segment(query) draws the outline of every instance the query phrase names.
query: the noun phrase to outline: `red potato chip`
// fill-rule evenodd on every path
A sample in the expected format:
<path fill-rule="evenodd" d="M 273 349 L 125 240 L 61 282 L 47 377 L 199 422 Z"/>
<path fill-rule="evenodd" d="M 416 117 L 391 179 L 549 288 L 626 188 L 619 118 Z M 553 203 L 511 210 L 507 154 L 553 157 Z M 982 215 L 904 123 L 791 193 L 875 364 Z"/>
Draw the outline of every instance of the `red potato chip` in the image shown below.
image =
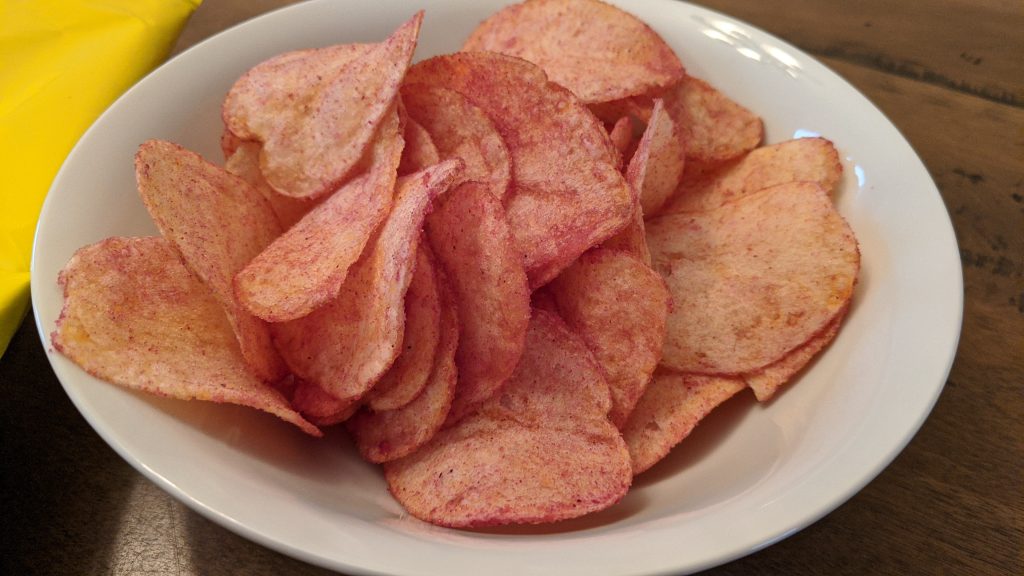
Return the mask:
<path fill-rule="evenodd" d="M 439 339 L 430 363 L 425 367 L 429 376 L 419 395 L 398 409 L 380 411 L 364 408 L 347 423 L 348 430 L 353 434 L 357 448 L 364 459 L 378 464 L 407 456 L 428 442 L 441 428 L 445 421 L 453 400 L 457 381 L 457 370 L 455 362 L 455 353 L 458 343 L 459 322 L 453 297 L 442 276 L 438 285 L 441 295 Z"/>
<path fill-rule="evenodd" d="M 634 210 L 634 216 L 624 229 L 601 244 L 599 248 L 625 251 L 639 259 L 646 265 L 651 266 L 651 258 L 646 237 L 645 224 L 641 207 L 637 204 Z"/>
<path fill-rule="evenodd" d="M 662 99 L 656 99 L 647 127 L 630 159 L 626 172 L 626 179 L 635 197 L 634 214 L 629 224 L 614 236 L 603 243 L 601 247 L 624 250 L 639 257 L 649 266 L 652 259 L 647 244 L 644 220 L 645 215 L 658 208 L 677 186 L 683 170 L 685 159 L 685 148 L 681 140 L 682 136 L 674 130 L 674 125 L 665 113 Z"/>
<path fill-rule="evenodd" d="M 677 56 L 661 37 L 646 24 L 627 12 L 598 0 L 528 0 L 495 13 L 476 28 L 463 46 L 463 51 L 491 51 L 521 58 L 541 66 L 551 80 L 567 88 L 585 102 L 606 102 L 670 86 L 684 76 L 684 69 Z"/>
<path fill-rule="evenodd" d="M 270 382 L 287 375 L 287 368 L 274 348 L 267 325 L 247 312 L 236 302 L 230 279 L 282 232 L 270 204 L 242 179 L 206 161 L 198 155 L 170 142 L 151 140 L 141 145 L 135 157 L 136 178 L 140 195 L 162 235 L 170 241 L 179 252 L 187 265 L 209 287 L 226 311 L 240 343 L 242 353 L 256 375 Z"/>
<path fill-rule="evenodd" d="M 449 423 L 454 423 L 491 397 L 511 375 L 522 353 L 530 315 L 530 294 L 520 254 L 515 248 L 501 204 L 485 184 L 467 181 L 440 199 L 427 221 L 426 229 L 435 254 L 446 273 L 456 296 L 460 326 L 459 346 L 456 357 L 459 373 L 459 381 L 454 402 L 449 416 Z"/>
<path fill-rule="evenodd" d="M 618 166 L 621 170 L 627 161 L 631 156 L 631 150 L 633 147 L 634 134 L 633 121 L 629 116 L 622 116 L 614 123 L 609 131 L 609 138 L 614 146 L 619 152 L 619 160 Z"/>
<path fill-rule="evenodd" d="M 612 506 L 628 491 L 632 476 L 628 451 L 619 433 L 605 417 L 611 403 L 601 373 L 586 346 L 554 315 L 537 309 L 531 320 L 526 349 L 513 377 L 499 395 L 485 404 L 479 412 L 438 433 L 429 443 L 407 457 L 385 464 L 385 477 L 392 495 L 415 517 L 441 526 L 470 527 L 551 522 L 580 516 Z"/>
<path fill-rule="evenodd" d="M 423 169 L 440 161 L 440 156 L 436 146 L 427 131 L 416 121 L 406 116 L 404 134 L 405 144 L 398 170 L 400 177 Z"/>
<path fill-rule="evenodd" d="M 239 138 L 263 142 L 260 165 L 265 178 L 273 188 L 286 196 L 316 198 L 333 191 L 349 176 L 392 107 L 415 48 L 423 13 L 419 12 L 382 43 L 341 48 L 320 49 L 340 54 L 335 62 L 326 67 L 319 56 L 288 54 L 255 67 L 232 86 L 223 106 L 224 125 Z"/>
<path fill-rule="evenodd" d="M 688 76 L 675 86 L 664 91 L 661 95 L 665 102 L 666 111 L 673 122 L 683 130 L 686 149 L 687 173 L 699 173 L 741 156 L 759 145 L 763 138 L 763 123 L 758 116 L 729 98 L 703 80 Z"/>
<path fill-rule="evenodd" d="M 222 132 L 220 140 L 220 145 L 225 161 L 231 158 L 242 144 L 246 142 L 246 141 L 238 137 L 225 127 Z M 260 143 L 256 142 L 251 142 L 258 147 Z"/>
<path fill-rule="evenodd" d="M 745 384 L 742 379 L 719 376 L 706 376 L 677 373 L 659 367 L 621 433 L 629 449 L 634 475 L 644 472 L 666 456 L 671 449 L 687 437 L 701 420 L 715 408 L 745 388 Z"/>
<path fill-rule="evenodd" d="M 317 385 L 301 379 L 296 379 L 295 387 L 291 397 L 292 407 L 298 411 L 308 420 L 318 426 L 332 426 L 346 421 L 354 415 L 362 405 L 358 402 L 350 401 L 342 401 L 333 396 Z"/>
<path fill-rule="evenodd" d="M 430 375 L 441 333 L 441 304 L 437 274 L 432 253 L 428 242 L 421 240 L 418 250 L 416 266 L 404 301 L 406 320 L 401 352 L 389 370 L 370 391 L 365 399 L 366 405 L 375 412 L 398 409 L 412 401 L 422 391 Z"/>
<path fill-rule="evenodd" d="M 829 192 L 834 190 L 842 174 L 842 166 L 837 152 L 831 142 L 823 138 L 801 138 L 755 149 L 738 160 L 700 177 L 682 181 L 671 201 L 661 212 L 666 214 L 709 210 L 742 196 L 773 186 L 789 182 L 804 181 L 815 182 Z"/>
<path fill-rule="evenodd" d="M 743 378 L 748 386 L 753 390 L 758 401 L 765 402 L 771 399 L 780 387 L 788 382 L 834 339 L 838 332 L 848 307 L 837 315 L 835 319 L 827 325 L 823 331 L 789 353 L 781 359 L 772 364 L 767 366 L 756 372 L 744 374 Z"/>
<path fill-rule="evenodd" d="M 554 298 L 558 312 L 572 330 L 584 340 L 597 359 L 609 386 L 613 403 L 608 417 L 618 428 L 622 427 L 645 388 L 661 356 L 667 316 L 671 299 L 663 279 L 641 260 L 626 252 L 604 249 L 594 249 L 584 254 L 546 287 Z"/>
<path fill-rule="evenodd" d="M 255 257 L 234 279 L 234 289 L 240 303 L 254 315 L 271 322 L 283 322 L 305 316 L 337 295 L 352 265 L 359 257 L 373 232 L 385 218 L 391 205 L 397 170 L 403 145 L 397 112 L 392 111 L 380 126 L 380 131 L 370 149 L 367 172 L 347 182 Z"/>
<path fill-rule="evenodd" d="M 662 364 L 675 370 L 690 373 L 738 375 L 755 371 L 775 362 L 822 330 L 849 303 L 859 269 L 859 249 L 852 231 L 834 207 L 827 193 L 814 183 L 783 184 L 744 197 L 708 212 L 660 216 L 647 222 L 647 233 L 654 266 L 665 278 L 673 298 L 673 311 L 669 314 Z"/>
<path fill-rule="evenodd" d="M 461 173 L 461 161 L 450 160 L 398 180 L 392 211 L 371 242 L 367 251 L 353 267 L 337 297 L 303 318 L 273 325 L 274 340 L 293 373 L 309 384 L 319 386 L 339 403 L 334 413 L 343 414 L 348 405 L 358 402 L 390 367 L 400 351 L 405 322 L 404 299 L 414 270 L 418 241 L 425 216 L 433 199 L 448 189 Z"/>
<path fill-rule="evenodd" d="M 352 43 L 286 52 L 257 64 L 236 81 L 222 103 L 222 119 L 225 127 L 221 137 L 221 147 L 226 159 L 231 156 L 241 141 L 260 142 L 259 133 L 277 127 L 298 124 L 304 111 L 295 104 L 311 100 L 315 89 L 356 60 L 365 56 L 373 49 L 373 45 Z"/>
<path fill-rule="evenodd" d="M 494 195 L 500 200 L 504 198 L 509 187 L 511 169 L 508 149 L 494 125 L 484 112 L 459 93 L 440 86 L 419 86 L 405 86 L 401 93 L 409 115 L 414 120 L 420 123 L 429 134 L 441 158 L 461 157 L 466 163 L 465 179 L 486 183 Z"/>
<path fill-rule="evenodd" d="M 427 84 L 455 90 L 484 111 L 497 128 L 508 147 L 512 160 L 512 184 L 504 203 L 513 237 L 523 256 L 531 288 L 539 287 L 554 277 L 586 250 L 613 235 L 629 221 L 633 208 L 630 190 L 615 164 L 616 151 L 602 125 L 570 92 L 548 81 L 541 70 L 528 62 L 507 56 L 482 52 L 467 52 L 438 57 L 423 61 L 410 68 L 406 78 L 406 86 Z"/>
<path fill-rule="evenodd" d="M 292 409 L 280 393 L 250 373 L 221 304 L 204 283 L 183 265 L 175 249 L 163 238 L 114 238 L 78 250 L 58 277 L 64 292 L 65 303 L 52 338 L 53 347 L 95 377 L 127 388 L 173 398 L 238 404 L 271 413 L 316 437 L 322 433 Z"/>
<path fill-rule="evenodd" d="M 648 123 L 653 107 L 653 99 L 647 95 L 641 95 L 612 101 L 588 104 L 588 108 L 598 119 L 607 124 L 613 124 L 623 117 L 630 117 L 644 125 Z"/>
<path fill-rule="evenodd" d="M 283 230 L 286 230 L 304 217 L 317 203 L 281 195 L 268 184 L 260 171 L 258 160 L 260 146 L 258 142 L 246 141 L 238 141 L 225 163 L 225 169 L 246 181 L 264 197 L 270 204 Z"/>
<path fill-rule="evenodd" d="M 685 136 L 673 121 L 665 109 L 663 100 L 656 98 L 650 119 L 627 168 L 627 180 L 638 192 L 643 215 L 655 215 L 675 191 L 681 180 L 685 164 L 686 153 Z"/>

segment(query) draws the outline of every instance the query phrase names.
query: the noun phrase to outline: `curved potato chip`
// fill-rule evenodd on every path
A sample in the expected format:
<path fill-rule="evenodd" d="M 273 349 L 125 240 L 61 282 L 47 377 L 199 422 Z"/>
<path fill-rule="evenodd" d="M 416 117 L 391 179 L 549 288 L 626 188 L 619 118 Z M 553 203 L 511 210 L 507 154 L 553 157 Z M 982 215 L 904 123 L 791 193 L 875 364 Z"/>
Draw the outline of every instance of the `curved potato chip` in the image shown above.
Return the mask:
<path fill-rule="evenodd" d="M 240 303 L 254 315 L 271 322 L 282 322 L 305 316 L 337 295 L 352 265 L 359 257 L 373 232 L 385 218 L 391 205 L 397 170 L 403 145 L 397 112 L 392 111 L 381 125 L 369 154 L 370 165 L 367 172 L 347 182 L 274 241 L 238 273 L 234 280 L 235 293 Z"/>
<path fill-rule="evenodd" d="M 238 141 L 225 162 L 225 169 L 246 181 L 264 197 L 270 204 L 283 230 L 286 230 L 304 217 L 317 203 L 281 195 L 268 184 L 260 171 L 258 159 L 261 144 L 251 141 Z"/>
<path fill-rule="evenodd" d="M 520 4 L 509 6 L 491 16 L 476 28 L 463 46 L 463 51 L 491 51 L 522 58 L 541 66 L 551 80 L 567 88 L 585 102 L 604 102 L 644 93 L 673 84 L 684 75 L 683 66 L 673 51 L 656 32 L 636 17 L 618 8 L 596 0 L 529 0 Z"/>
<path fill-rule="evenodd" d="M 422 125 L 436 146 L 440 158 L 461 157 L 466 163 L 465 178 L 487 184 L 493 194 L 501 201 L 509 188 L 511 167 L 508 149 L 494 125 L 484 112 L 459 93 L 440 86 L 429 86 L 419 85 L 403 87 L 401 94 L 410 117 Z"/>
<path fill-rule="evenodd" d="M 335 412 L 342 413 L 345 406 L 357 402 L 372 387 L 391 365 L 399 352 L 403 336 L 405 318 L 403 302 L 414 269 L 419 235 L 431 201 L 446 190 L 461 173 L 461 160 L 446 161 L 399 180 L 391 213 L 377 233 L 368 250 L 353 267 L 337 297 L 303 318 L 272 325 L 275 342 L 288 365 L 297 376 L 337 399 L 339 406 Z"/>
<path fill-rule="evenodd" d="M 377 463 L 387 462 L 409 455 L 429 441 L 441 428 L 451 407 L 457 380 L 455 353 L 458 343 L 459 322 L 453 295 L 441 277 L 438 283 L 438 291 L 442 292 L 440 312 L 439 340 L 426 368 L 429 377 L 418 396 L 398 409 L 382 411 L 372 411 L 365 408 L 348 421 L 347 426 L 355 438 L 357 448 L 366 460 Z"/>
<path fill-rule="evenodd" d="M 661 356 L 667 316 L 671 299 L 664 281 L 655 271 L 631 254 L 615 250 L 595 249 L 584 254 L 546 287 L 554 297 L 559 315 L 586 343 L 597 359 L 609 386 L 612 402 L 609 418 L 616 427 L 621 428 L 647 385 Z"/>
<path fill-rule="evenodd" d="M 655 268 L 665 277 L 675 304 L 669 317 L 662 362 L 668 368 L 690 373 L 739 375 L 757 370 L 776 361 L 823 329 L 850 301 L 859 269 L 859 249 L 852 231 L 834 207 L 827 193 L 814 183 L 792 183 L 772 187 L 706 212 L 663 216 L 647 221 L 648 240 Z"/>
<path fill-rule="evenodd" d="M 649 249 L 647 244 L 645 224 L 641 207 L 637 204 L 634 210 L 634 216 L 628 224 L 614 236 L 603 242 L 598 248 L 624 251 L 638 258 L 646 265 L 651 266 L 651 258 Z"/>
<path fill-rule="evenodd" d="M 753 390 L 758 401 L 765 402 L 771 399 L 780 387 L 786 383 L 797 373 L 801 370 L 823 349 L 836 337 L 848 307 L 848 305 L 820 333 L 790 352 L 781 359 L 753 373 L 744 374 L 743 378 L 748 386 Z"/>
<path fill-rule="evenodd" d="M 365 402 L 372 410 L 378 412 L 398 409 L 412 401 L 422 390 L 430 376 L 441 331 L 440 325 L 442 308 L 439 280 L 435 269 L 434 258 L 427 241 L 421 240 L 418 249 L 416 266 L 404 302 L 406 320 L 401 352 L 389 369 L 367 395 Z"/>
<path fill-rule="evenodd" d="M 470 412 L 493 395 L 511 375 L 522 353 L 530 315 L 529 303 L 530 295 L 521 256 L 514 246 L 501 204 L 483 183 L 465 182 L 439 200 L 427 222 L 426 229 L 435 254 L 446 272 L 456 296 L 460 326 L 460 342 L 456 357 L 459 373 L 459 381 L 453 406 L 449 415 L 449 423 L 453 423 Z"/>
<path fill-rule="evenodd" d="M 247 141 L 240 138 L 233 133 L 225 126 L 221 134 L 220 145 L 225 161 L 231 158 L 242 144 L 248 142 L 254 144 L 258 147 L 260 143 L 253 141 Z"/>
<path fill-rule="evenodd" d="M 287 196 L 316 198 L 335 190 L 357 164 L 393 104 L 416 45 L 423 13 L 419 12 L 382 43 L 330 49 L 339 54 L 338 62 L 326 70 L 318 55 L 285 55 L 256 67 L 245 75 L 233 86 L 224 102 L 223 115 L 226 126 L 238 137 L 263 142 L 260 165 L 265 178 L 274 189 Z"/>
<path fill-rule="evenodd" d="M 316 437 L 322 433 L 294 411 L 281 394 L 250 373 L 220 302 L 203 282 L 183 265 L 175 249 L 163 238 L 113 238 L 79 249 L 61 272 L 58 280 L 64 291 L 65 303 L 51 338 L 54 347 L 93 376 L 127 388 L 183 400 L 193 399 L 238 404 L 271 413 Z"/>
<path fill-rule="evenodd" d="M 616 150 L 620 152 L 618 166 L 620 171 L 631 156 L 631 151 L 633 147 L 634 134 L 633 121 L 629 116 L 622 116 L 612 125 L 609 131 L 609 137 Z"/>
<path fill-rule="evenodd" d="M 729 98 L 703 80 L 688 75 L 681 82 L 661 93 L 668 115 L 676 125 L 683 130 L 686 149 L 687 173 L 699 173 L 741 156 L 759 145 L 763 137 L 763 123 L 758 116 Z"/>
<path fill-rule="evenodd" d="M 635 196 L 634 214 L 630 222 L 622 230 L 602 244 L 603 248 L 621 249 L 637 256 L 650 266 L 651 258 L 647 244 L 644 218 L 673 192 L 682 174 L 685 160 L 685 151 L 681 140 L 682 136 L 674 130 L 674 126 L 664 109 L 662 100 L 657 98 L 646 129 L 630 159 L 626 172 L 626 178 Z"/>
<path fill-rule="evenodd" d="M 415 517 L 443 526 L 468 527 L 551 522 L 580 516 L 612 506 L 628 491 L 632 476 L 628 451 L 619 433 L 605 416 L 610 405 L 607 389 L 593 356 L 582 342 L 554 315 L 537 309 L 533 315 L 522 360 L 511 380 L 498 396 L 486 403 L 477 413 L 438 433 L 428 444 L 408 456 L 385 464 L 385 477 L 392 495 Z"/>
<path fill-rule="evenodd" d="M 332 395 L 316 384 L 297 378 L 295 388 L 291 396 L 292 406 L 308 420 L 318 426 L 331 426 L 346 421 L 354 415 L 360 407 L 360 403 L 353 401 L 342 401 Z"/>
<path fill-rule="evenodd" d="M 208 162 L 196 154 L 170 142 L 151 140 L 141 144 L 135 158 L 135 171 L 140 196 L 162 235 L 174 245 L 187 265 L 209 287 L 226 311 L 239 340 L 243 355 L 258 376 L 270 382 L 287 375 L 287 369 L 272 344 L 268 327 L 241 307 L 235 298 L 231 285 L 231 278 L 281 233 L 280 225 L 269 203 L 244 180 Z"/>
<path fill-rule="evenodd" d="M 639 142 L 627 169 L 626 178 L 638 191 L 642 214 L 646 216 L 656 214 L 675 191 L 682 178 L 686 156 L 685 135 L 678 129 L 665 109 L 663 99 L 655 99 L 652 113 L 644 133 Z"/>
<path fill-rule="evenodd" d="M 227 159 L 242 141 L 260 141 L 259 133 L 278 130 L 285 126 L 299 123 L 304 112 L 296 103 L 311 101 L 327 79 L 331 79 L 347 66 L 370 53 L 375 48 L 373 44 L 350 43 L 318 48 L 297 50 L 283 53 L 259 63 L 242 75 L 229 90 L 222 105 L 221 115 L 225 127 L 221 139 L 221 147 Z"/>
<path fill-rule="evenodd" d="M 715 408 L 743 389 L 745 385 L 742 379 L 718 376 L 706 376 L 677 373 L 659 367 L 622 431 L 623 437 L 629 449 L 634 475 L 642 473 L 662 459 L 678 444 L 689 435 L 699 422 Z"/>
<path fill-rule="evenodd" d="M 440 156 L 437 149 L 428 132 L 416 121 L 406 116 L 404 132 L 405 146 L 403 150 L 401 161 L 398 168 L 398 176 L 404 176 L 423 169 L 440 161 Z"/>
<path fill-rule="evenodd" d="M 405 84 L 442 86 L 458 92 L 485 112 L 504 139 L 512 159 L 512 184 L 504 203 L 513 238 L 523 255 L 531 289 L 545 284 L 586 250 L 616 233 L 631 217 L 633 205 L 629 188 L 616 166 L 616 151 L 602 125 L 570 92 L 548 81 L 540 68 L 517 58 L 483 52 L 466 52 L 428 59 L 410 67 Z"/>
<path fill-rule="evenodd" d="M 666 214 L 710 210 L 739 197 L 759 191 L 765 188 L 789 182 L 804 181 L 816 182 L 827 191 L 833 191 L 842 174 L 842 166 L 836 150 L 830 141 L 823 138 L 801 138 L 755 149 L 735 162 L 695 179 L 687 179 L 682 182 L 671 201 L 661 212 Z"/>
<path fill-rule="evenodd" d="M 607 124 L 613 124 L 623 117 L 629 117 L 635 119 L 643 124 L 647 124 L 653 109 L 653 99 L 647 94 L 609 101 L 588 104 L 588 108 L 598 119 Z"/>

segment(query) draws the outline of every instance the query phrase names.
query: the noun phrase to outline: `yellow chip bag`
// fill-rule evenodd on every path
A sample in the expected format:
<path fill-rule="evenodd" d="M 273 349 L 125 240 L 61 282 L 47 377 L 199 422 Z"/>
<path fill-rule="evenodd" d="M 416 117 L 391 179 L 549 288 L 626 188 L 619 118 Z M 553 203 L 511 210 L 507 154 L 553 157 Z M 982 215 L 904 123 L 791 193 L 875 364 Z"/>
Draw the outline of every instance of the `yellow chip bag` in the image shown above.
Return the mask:
<path fill-rule="evenodd" d="M 113 100 L 166 57 L 185 22 L 201 0 L 42 0 L 6 3 L 0 21 L 0 96 L 0 170 L 6 177 L 0 192 L 0 325 L 0 354 L 5 348 L 28 306 L 29 266 L 32 242 L 38 214 L 53 177 L 79 136 Z"/>

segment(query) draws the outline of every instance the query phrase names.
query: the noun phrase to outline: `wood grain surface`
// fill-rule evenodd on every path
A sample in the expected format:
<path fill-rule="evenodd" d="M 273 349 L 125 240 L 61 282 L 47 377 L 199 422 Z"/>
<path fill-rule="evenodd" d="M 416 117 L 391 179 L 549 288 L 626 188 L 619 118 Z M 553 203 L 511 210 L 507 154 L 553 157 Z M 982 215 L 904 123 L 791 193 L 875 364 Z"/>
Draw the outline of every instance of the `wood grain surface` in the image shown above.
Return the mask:
<path fill-rule="evenodd" d="M 964 324 L 957 357 L 944 391 L 929 419 L 901 455 L 859 494 L 820 521 L 769 548 L 707 572 L 716 575 L 781 574 L 1024 574 L 1024 117 L 1024 5 L 1018 0 L 923 0 L 912 2 L 877 0 L 708 0 L 701 3 L 783 38 L 824 62 L 872 100 L 896 125 L 920 155 L 937 184 L 953 220 L 963 265 L 965 292 Z M 187 509 L 139 475 L 101 440 L 70 403 L 50 369 L 31 317 L 27 318 L 0 362 L 0 389 L 8 393 L 0 406 L 0 458 L 3 464 L 3 529 L 0 574 L 192 574 L 308 575 L 329 573 L 244 540 Z M 229 26 L 290 2 L 269 0 L 206 0 L 183 32 L 177 52 Z"/>

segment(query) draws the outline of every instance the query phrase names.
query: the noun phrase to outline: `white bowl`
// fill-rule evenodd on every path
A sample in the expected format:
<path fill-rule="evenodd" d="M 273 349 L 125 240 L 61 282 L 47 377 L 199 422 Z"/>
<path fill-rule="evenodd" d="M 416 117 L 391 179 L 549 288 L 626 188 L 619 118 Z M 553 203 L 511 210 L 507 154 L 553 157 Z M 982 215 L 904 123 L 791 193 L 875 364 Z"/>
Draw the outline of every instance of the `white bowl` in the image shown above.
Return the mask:
<path fill-rule="evenodd" d="M 889 121 L 848 83 L 799 50 L 740 21 L 681 2 L 624 0 L 618 3 L 649 23 L 675 48 L 690 73 L 704 78 L 764 118 L 768 143 L 816 133 L 831 139 L 839 149 L 846 171 L 836 202 L 862 243 L 863 269 L 850 316 L 835 343 L 774 402 L 760 406 L 747 394 L 726 404 L 658 466 L 642 476 L 620 505 L 592 517 L 546 527 L 469 532 L 438 528 L 410 518 L 388 494 L 379 468 L 360 461 L 341 433 L 317 442 L 271 416 L 235 407 L 166 400 L 133 393 L 92 378 L 48 346 L 62 302 L 56 275 L 77 248 L 112 235 L 156 234 L 135 190 L 132 159 L 138 144 L 150 138 L 170 139 L 213 159 L 219 159 L 220 103 L 231 83 L 250 66 L 282 51 L 335 43 L 379 41 L 421 6 L 427 11 L 417 58 L 455 51 L 472 28 L 500 5 L 498 1 L 442 0 L 361 2 L 322 0 L 293 6 L 252 20 L 197 45 L 146 77 L 112 106 L 81 139 L 54 182 L 39 222 L 32 265 L 32 295 L 37 323 L 53 367 L 71 399 L 97 432 L 140 472 L 195 510 L 245 537 L 302 560 L 349 573 L 428 574 L 649 574 L 693 572 L 742 556 L 784 538 L 833 510 L 869 482 L 900 452 L 926 418 L 945 382 L 956 349 L 962 314 L 962 278 L 955 239 L 942 200 L 918 157 Z"/>

